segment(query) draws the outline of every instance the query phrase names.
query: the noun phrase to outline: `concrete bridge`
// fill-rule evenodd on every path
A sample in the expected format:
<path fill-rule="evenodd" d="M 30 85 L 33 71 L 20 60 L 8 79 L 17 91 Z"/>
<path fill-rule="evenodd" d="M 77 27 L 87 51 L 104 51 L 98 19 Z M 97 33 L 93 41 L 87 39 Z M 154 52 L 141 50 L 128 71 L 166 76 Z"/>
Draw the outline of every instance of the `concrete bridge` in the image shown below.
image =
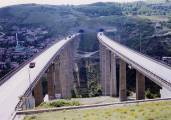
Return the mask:
<path fill-rule="evenodd" d="M 155 60 L 145 55 L 135 51 L 110 39 L 102 33 L 99 33 L 97 36 L 100 42 L 100 60 L 101 78 L 101 82 L 103 94 L 104 95 L 116 96 L 117 94 L 117 90 L 116 69 L 116 57 L 120 58 L 119 59 L 119 93 L 120 101 L 126 101 L 127 99 L 126 78 L 126 66 L 127 64 L 136 70 L 136 99 L 138 100 L 145 99 L 145 94 L 144 96 L 145 88 L 145 77 L 147 77 L 161 87 L 162 87 L 161 94 L 161 98 L 166 98 L 171 97 L 171 67 L 170 67 Z"/>
<path fill-rule="evenodd" d="M 57 98 L 71 98 L 71 91 L 73 88 L 74 81 L 74 77 L 73 73 L 74 63 L 73 59 L 76 48 L 79 42 L 79 34 L 74 34 L 55 43 L 51 46 L 38 55 L 11 74 L 3 79 L 4 82 L 0 85 L 0 119 L 5 120 L 10 119 L 15 110 L 21 109 L 25 110 L 26 109 L 32 108 L 36 105 L 39 105 L 43 100 L 43 95 L 42 80 L 42 76 L 46 76 L 48 83 L 48 96 L 50 100 Z M 145 99 L 144 95 L 145 87 L 145 76 L 149 78 L 163 88 L 161 92 L 164 95 L 161 97 L 171 97 L 171 68 L 144 55 L 130 49 L 106 37 L 103 33 L 99 33 L 97 36 L 100 42 L 100 59 L 101 83 L 103 95 L 108 96 L 116 96 L 118 91 L 117 91 L 116 68 L 116 57 L 119 58 L 120 65 L 119 86 L 119 93 L 120 101 L 127 101 L 126 88 L 126 65 L 129 64 L 132 68 L 136 69 L 136 90 L 137 94 L 136 98 L 139 100 L 141 99 Z M 35 63 L 35 67 L 31 69 L 29 67 L 30 63 Z"/>
<path fill-rule="evenodd" d="M 72 84 L 74 79 L 73 72 L 73 58 L 74 50 L 75 50 L 74 46 L 78 46 L 77 45 L 79 41 L 79 34 L 75 34 L 57 42 L 30 61 L 15 71 L 10 75 L 4 78 L 4 83 L 1 84 L 0 89 L 0 120 L 9 120 L 16 109 L 27 109 L 32 108 L 36 105 L 39 105 L 43 100 L 43 95 L 42 80 L 42 76 L 46 76 L 48 81 L 48 95 L 50 100 L 55 99 L 56 95 L 61 96 L 61 98 L 70 98 L 71 96 Z M 30 63 L 35 63 L 35 67 L 31 69 L 32 68 L 29 68 Z"/>

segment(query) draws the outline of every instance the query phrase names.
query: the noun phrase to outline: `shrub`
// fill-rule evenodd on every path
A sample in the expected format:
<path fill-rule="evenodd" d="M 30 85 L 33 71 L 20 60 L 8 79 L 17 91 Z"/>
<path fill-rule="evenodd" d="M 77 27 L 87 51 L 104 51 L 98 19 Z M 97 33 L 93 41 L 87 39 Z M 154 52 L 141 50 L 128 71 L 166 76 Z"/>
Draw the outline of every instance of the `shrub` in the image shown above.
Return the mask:
<path fill-rule="evenodd" d="M 153 93 L 148 89 L 145 93 L 146 98 L 151 99 L 153 99 L 159 97 L 157 94 Z"/>
<path fill-rule="evenodd" d="M 63 100 L 56 100 L 58 101 L 45 102 L 40 105 L 40 107 L 47 107 L 45 108 L 50 107 L 56 107 L 69 106 L 78 106 L 81 104 L 77 101 L 73 101 Z"/>

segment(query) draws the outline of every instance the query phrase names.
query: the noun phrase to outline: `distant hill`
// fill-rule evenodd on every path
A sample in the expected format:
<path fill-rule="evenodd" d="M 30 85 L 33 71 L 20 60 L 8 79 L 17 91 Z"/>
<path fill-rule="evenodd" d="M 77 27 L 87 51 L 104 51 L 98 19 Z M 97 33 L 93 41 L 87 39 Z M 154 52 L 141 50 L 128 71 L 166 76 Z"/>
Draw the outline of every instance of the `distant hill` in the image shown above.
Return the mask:
<path fill-rule="evenodd" d="M 6 19 L 6 28 L 10 29 L 12 25 L 32 27 L 30 26 L 43 26 L 47 28 L 52 36 L 65 35 L 69 33 L 77 32 L 79 29 L 83 29 L 87 32 L 97 32 L 101 28 L 107 29 L 110 28 L 118 27 L 121 33 L 126 27 L 126 31 L 122 33 L 126 40 L 130 37 L 129 45 L 133 45 L 134 49 L 139 47 L 134 44 L 137 44 L 138 36 L 136 31 L 140 28 L 137 27 L 142 27 L 141 31 L 145 31 L 144 36 L 153 35 L 153 23 L 149 20 L 138 18 L 137 19 L 137 15 L 146 16 L 169 16 L 171 13 L 171 9 L 170 4 L 148 4 L 145 2 L 137 2 L 125 4 L 117 3 L 103 3 L 99 2 L 94 4 L 74 6 L 60 5 L 56 6 L 48 5 L 28 4 L 5 7 L 0 9 L 0 19 Z M 86 48 L 94 48 L 89 46 L 92 45 L 90 41 Z M 132 35 L 136 35 L 134 39 L 132 39 Z"/>
<path fill-rule="evenodd" d="M 102 19 L 106 21 L 105 22 L 93 22 L 106 17 L 107 18 L 110 16 L 122 16 L 131 14 L 136 15 L 162 15 L 169 14 L 171 11 L 171 7 L 168 6 L 168 4 L 162 4 L 162 7 L 160 4 L 153 6 L 155 5 L 147 5 L 146 3 L 142 2 L 138 2 L 126 4 L 112 3 L 104 3 L 98 2 L 100 3 L 88 4 L 90 5 L 70 6 L 65 6 L 61 5 L 57 6 L 49 5 L 27 4 L 23 5 L 18 5 L 2 8 L 0 10 L 0 18 L 2 19 L 4 18 L 9 19 L 8 23 L 12 24 L 29 25 L 27 24 L 38 25 L 43 25 L 49 28 L 52 28 L 52 31 L 54 31 L 58 33 L 62 33 L 67 30 L 69 30 L 73 31 L 80 28 L 84 28 L 88 30 L 92 30 L 92 28 L 98 29 L 97 28 L 96 26 L 100 27 L 98 24 L 100 23 L 102 28 L 103 24 L 106 26 L 108 19 Z M 151 0 L 151 2 L 154 1 L 154 2 L 157 0 Z"/>
<path fill-rule="evenodd" d="M 102 5 L 96 4 L 80 6 L 62 6 L 43 5 L 31 4 L 27 4 L 25 5 L 19 5 L 2 8 L 0 10 L 0 15 L 1 19 L 9 19 L 8 24 L 27 25 L 43 25 L 47 27 L 57 34 L 60 34 L 69 30 L 70 31 L 74 31 L 80 29 L 78 28 L 83 28 L 89 30 L 97 29 L 96 25 L 97 26 L 100 27 L 97 22 L 93 22 L 95 19 L 101 16 L 122 15 L 121 9 L 117 6 L 114 6 L 106 4 Z"/>

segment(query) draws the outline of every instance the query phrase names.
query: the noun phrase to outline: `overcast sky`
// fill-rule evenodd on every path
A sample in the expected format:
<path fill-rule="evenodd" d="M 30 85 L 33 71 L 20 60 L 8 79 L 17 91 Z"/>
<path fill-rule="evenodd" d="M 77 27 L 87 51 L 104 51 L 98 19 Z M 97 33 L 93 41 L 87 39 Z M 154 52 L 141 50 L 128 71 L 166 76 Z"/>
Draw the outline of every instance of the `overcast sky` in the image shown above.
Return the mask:
<path fill-rule="evenodd" d="M 45 4 L 59 5 L 60 4 L 74 4 L 72 5 L 87 4 L 89 3 L 100 2 L 98 1 L 103 2 L 127 2 L 138 1 L 136 0 L 0 0 L 0 7 L 2 7 L 12 5 L 21 4 L 30 3 Z"/>

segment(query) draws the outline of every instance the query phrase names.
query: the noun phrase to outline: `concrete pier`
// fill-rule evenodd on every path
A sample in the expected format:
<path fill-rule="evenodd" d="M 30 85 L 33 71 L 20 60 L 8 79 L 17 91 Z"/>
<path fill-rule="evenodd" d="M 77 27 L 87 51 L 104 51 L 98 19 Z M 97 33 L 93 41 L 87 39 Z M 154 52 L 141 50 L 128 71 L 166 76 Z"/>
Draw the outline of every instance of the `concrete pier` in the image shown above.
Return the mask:
<path fill-rule="evenodd" d="M 120 101 L 126 101 L 127 99 L 127 95 L 126 80 L 126 63 L 122 60 L 120 58 L 120 65 L 119 80 L 119 93 Z"/>
<path fill-rule="evenodd" d="M 100 44 L 100 71 L 100 81 L 102 88 L 102 94 L 105 96 L 117 96 L 117 89 L 116 74 L 116 59 L 114 54 L 109 50 L 105 48 L 106 47 Z"/>
<path fill-rule="evenodd" d="M 145 99 L 145 76 L 138 71 L 136 71 L 136 99 L 139 100 Z"/>
<path fill-rule="evenodd" d="M 115 54 L 111 52 L 111 90 L 110 88 L 111 94 L 110 92 L 111 96 L 116 97 L 117 95 L 117 85 L 116 72 L 116 55 Z"/>
<path fill-rule="evenodd" d="M 66 48 L 62 50 L 62 52 L 60 56 L 60 74 L 61 88 L 62 98 L 71 98 L 71 93 L 74 79 L 73 74 L 73 65 L 72 61 L 73 62 L 72 58 L 74 57 L 72 57 L 71 48 L 73 46 L 69 46 L 72 44 L 68 44 L 68 46 L 66 46 Z"/>
<path fill-rule="evenodd" d="M 55 67 L 53 62 L 49 67 L 49 68 L 47 72 L 48 88 L 48 94 L 49 100 L 51 100 L 55 99 Z"/>
<path fill-rule="evenodd" d="M 105 96 L 111 96 L 111 60 L 110 62 L 111 59 L 111 55 L 110 57 L 111 53 L 107 48 L 105 51 Z"/>
<path fill-rule="evenodd" d="M 100 44 L 99 46 L 100 48 L 100 82 L 102 89 L 102 95 L 106 95 L 105 88 L 105 47 L 104 46 Z"/>
<path fill-rule="evenodd" d="M 36 85 L 34 89 L 34 93 L 35 103 L 36 106 L 40 105 L 43 101 L 43 93 L 42 82 L 43 81 L 39 80 Z"/>
<path fill-rule="evenodd" d="M 57 98 L 61 98 L 61 91 L 62 93 L 61 88 L 60 74 L 60 62 L 59 57 L 58 55 L 54 62 L 55 68 L 55 84 L 54 82 L 55 86 L 55 95 L 58 95 L 57 96 Z M 56 97 L 56 96 L 55 96 L 55 97 Z"/>

